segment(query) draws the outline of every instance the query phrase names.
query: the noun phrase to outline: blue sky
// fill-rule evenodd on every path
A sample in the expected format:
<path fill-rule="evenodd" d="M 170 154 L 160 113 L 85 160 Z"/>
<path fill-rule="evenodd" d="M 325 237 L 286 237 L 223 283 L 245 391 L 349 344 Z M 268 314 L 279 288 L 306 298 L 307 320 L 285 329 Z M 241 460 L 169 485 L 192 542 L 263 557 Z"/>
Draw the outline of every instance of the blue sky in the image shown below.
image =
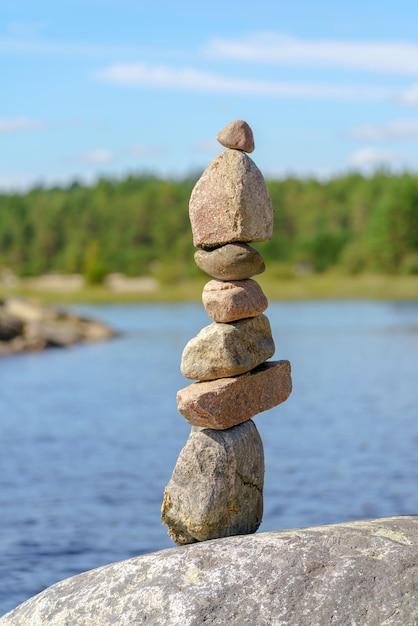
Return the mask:
<path fill-rule="evenodd" d="M 292 1 L 259 0 L 255 2 L 213 0 L 209 2 L 117 0 L 2 0 L 0 16 L 0 73 L 1 77 L 0 120 L 0 189 L 23 188 L 36 184 L 67 184 L 75 179 L 92 181 L 99 176 L 121 177 L 130 173 L 152 172 L 164 176 L 181 176 L 203 169 L 222 149 L 214 137 L 231 120 L 244 119 L 253 127 L 256 149 L 252 157 L 267 178 L 290 175 L 327 177 L 356 169 L 367 173 L 379 166 L 416 171 L 418 167 L 418 5 L 416 0 Z"/>

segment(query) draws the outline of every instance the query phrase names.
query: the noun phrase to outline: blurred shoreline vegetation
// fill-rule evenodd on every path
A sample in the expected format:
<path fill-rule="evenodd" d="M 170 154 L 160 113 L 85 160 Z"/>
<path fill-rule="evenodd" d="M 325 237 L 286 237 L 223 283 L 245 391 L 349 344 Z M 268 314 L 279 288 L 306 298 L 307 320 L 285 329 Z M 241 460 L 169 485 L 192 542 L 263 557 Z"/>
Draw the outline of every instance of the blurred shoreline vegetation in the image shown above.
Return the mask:
<path fill-rule="evenodd" d="M 152 277 L 160 286 L 159 290 L 136 296 L 116 294 L 109 299 L 124 300 L 194 299 L 197 291 L 209 278 L 198 269 L 193 260 L 194 249 L 188 214 L 188 201 L 198 175 L 180 180 L 170 180 L 151 175 L 131 175 L 121 180 L 101 179 L 89 186 L 75 182 L 67 187 L 33 188 L 25 193 L 0 193 L 0 271 L 6 268 L 22 279 L 53 273 L 68 275 L 81 274 L 88 286 L 74 297 L 100 301 L 106 298 L 103 282 L 110 273 L 119 273 L 129 277 Z M 273 201 L 275 220 L 273 236 L 270 241 L 253 245 L 262 253 L 266 264 L 266 274 L 256 277 L 270 297 L 280 298 L 321 297 L 381 297 L 418 298 L 418 176 L 406 173 L 396 175 L 381 170 L 370 177 L 354 173 L 324 181 L 290 178 L 266 181 Z"/>

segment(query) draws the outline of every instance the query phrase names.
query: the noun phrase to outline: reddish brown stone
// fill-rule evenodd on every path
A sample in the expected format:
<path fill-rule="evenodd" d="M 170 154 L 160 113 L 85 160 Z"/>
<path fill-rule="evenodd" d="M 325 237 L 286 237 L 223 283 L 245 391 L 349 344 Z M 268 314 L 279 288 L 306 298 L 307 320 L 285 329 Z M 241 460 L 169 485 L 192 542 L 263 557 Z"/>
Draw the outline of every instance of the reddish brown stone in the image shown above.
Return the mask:
<path fill-rule="evenodd" d="M 245 280 L 229 281 L 211 280 L 203 287 L 202 299 L 205 309 L 210 318 L 216 322 L 229 322 L 257 316 L 267 309 L 268 301 L 259 284 L 255 281 L 250 279 Z"/>
<path fill-rule="evenodd" d="M 290 362 L 285 360 L 264 363 L 251 372 L 234 378 L 227 378 L 206 382 L 198 382 L 180 390 L 177 394 L 178 410 L 191 425 L 208 428 L 222 430 L 247 421 L 260 412 L 270 409 L 286 400 L 290 395 L 292 388 Z"/>
<path fill-rule="evenodd" d="M 236 120 L 231 122 L 220 131 L 216 137 L 219 142 L 222 145 L 228 148 L 241 150 L 249 153 L 253 152 L 255 147 L 253 133 L 249 125 L 244 120 Z"/>

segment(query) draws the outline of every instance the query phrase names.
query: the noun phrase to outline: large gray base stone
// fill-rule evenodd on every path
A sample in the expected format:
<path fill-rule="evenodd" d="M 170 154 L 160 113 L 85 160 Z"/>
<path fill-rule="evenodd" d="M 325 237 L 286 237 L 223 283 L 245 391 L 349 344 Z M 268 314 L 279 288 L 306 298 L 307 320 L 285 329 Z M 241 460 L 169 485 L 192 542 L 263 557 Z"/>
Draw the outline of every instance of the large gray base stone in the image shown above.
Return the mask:
<path fill-rule="evenodd" d="M 170 549 L 102 567 L 66 580 L 51 587 L 23 604 L 0 620 L 0 626 L 120 626 L 145 625 L 195 626 L 202 625 L 271 626 L 416 626 L 418 622 L 418 517 L 395 517 L 297 530 L 231 537 Z"/>
<path fill-rule="evenodd" d="M 252 533 L 256 531 L 261 523 L 263 511 L 264 457 L 263 445 L 257 429 L 253 421 L 249 421 L 225 430 L 215 430 L 207 428 L 193 428 L 185 446 L 181 451 L 171 478 L 164 492 L 162 511 L 162 520 L 168 527 L 168 531 L 172 540 L 179 545 L 234 535 Z"/>

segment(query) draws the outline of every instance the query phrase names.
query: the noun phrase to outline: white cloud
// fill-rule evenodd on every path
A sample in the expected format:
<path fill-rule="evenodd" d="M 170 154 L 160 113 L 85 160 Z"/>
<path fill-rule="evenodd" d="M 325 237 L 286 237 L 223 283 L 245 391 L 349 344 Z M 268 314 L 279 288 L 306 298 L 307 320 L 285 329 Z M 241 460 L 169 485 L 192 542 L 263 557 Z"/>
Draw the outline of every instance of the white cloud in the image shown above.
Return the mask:
<path fill-rule="evenodd" d="M 132 86 L 146 86 L 162 88 L 170 88 L 180 90 L 230 93 L 276 97 L 281 98 L 313 98 L 336 99 L 376 99 L 389 98 L 393 96 L 392 91 L 382 87 L 367 87 L 356 85 L 342 85 L 264 81 L 252 79 L 239 79 L 201 71 L 190 68 L 177 69 L 165 66 L 153 66 L 142 63 L 117 63 L 108 66 L 96 72 L 94 76 L 98 79 L 113 84 Z"/>
<path fill-rule="evenodd" d="M 0 54 L 28 54 L 32 55 L 65 56 L 95 57 L 136 56 L 143 53 L 143 49 L 136 46 L 103 45 L 79 42 L 63 41 L 56 41 L 36 38 L 18 37 L 0 37 Z"/>
<path fill-rule="evenodd" d="M 387 124 L 372 126 L 374 125 L 365 126 L 354 129 L 351 134 L 354 137 L 360 139 L 369 140 L 412 139 L 418 137 L 418 120 L 399 120 L 395 121 L 389 122 Z"/>
<path fill-rule="evenodd" d="M 398 93 L 397 98 L 396 98 L 400 104 L 409 105 L 411 106 L 418 105 L 418 83 L 417 83 L 409 87 Z"/>
<path fill-rule="evenodd" d="M 97 179 L 97 175 L 88 173 L 78 174 L 70 173 L 60 176 L 49 174 L 48 175 L 31 172 L 12 173 L 0 171 L 0 190 L 7 193 L 12 192 L 25 192 L 34 187 L 42 186 L 46 187 L 63 186 L 67 186 L 76 180 L 81 183 L 87 185 L 91 185 L 95 183 Z"/>
<path fill-rule="evenodd" d="M 29 175 L 25 174 L 7 173 L 0 171 L 0 190 L 6 192 L 13 192 L 27 189 L 33 181 L 30 179 Z"/>
<path fill-rule="evenodd" d="M 213 39 L 204 49 L 205 53 L 213 57 L 287 65 L 323 66 L 363 70 L 401 75 L 418 75 L 418 44 L 414 42 L 402 41 L 381 41 L 367 40 L 345 41 L 328 39 L 306 40 L 274 32 L 264 32 L 236 40 L 217 38 Z"/>
<path fill-rule="evenodd" d="M 23 130 L 36 130 L 44 127 L 44 123 L 39 120 L 22 117 L 6 119 L 0 119 L 0 134 L 9 134 L 17 132 Z"/>
<path fill-rule="evenodd" d="M 391 169 L 399 169 L 406 168 L 408 165 L 410 160 L 404 155 L 389 151 L 377 149 L 373 147 L 363 147 L 351 155 L 349 162 L 350 166 L 356 169 L 369 171 L 383 167 L 387 167 Z"/>
<path fill-rule="evenodd" d="M 166 146 L 162 145 L 148 146 L 140 144 L 134 144 L 131 148 L 130 152 L 132 156 L 142 158 L 146 157 L 150 158 L 162 156 L 168 153 L 168 149 Z"/>
<path fill-rule="evenodd" d="M 96 149 L 98 150 L 91 151 L 87 153 L 80 155 L 78 160 L 83 163 L 90 164 L 104 164 L 108 163 L 112 160 L 113 156 L 110 150 L 102 149 Z"/>

